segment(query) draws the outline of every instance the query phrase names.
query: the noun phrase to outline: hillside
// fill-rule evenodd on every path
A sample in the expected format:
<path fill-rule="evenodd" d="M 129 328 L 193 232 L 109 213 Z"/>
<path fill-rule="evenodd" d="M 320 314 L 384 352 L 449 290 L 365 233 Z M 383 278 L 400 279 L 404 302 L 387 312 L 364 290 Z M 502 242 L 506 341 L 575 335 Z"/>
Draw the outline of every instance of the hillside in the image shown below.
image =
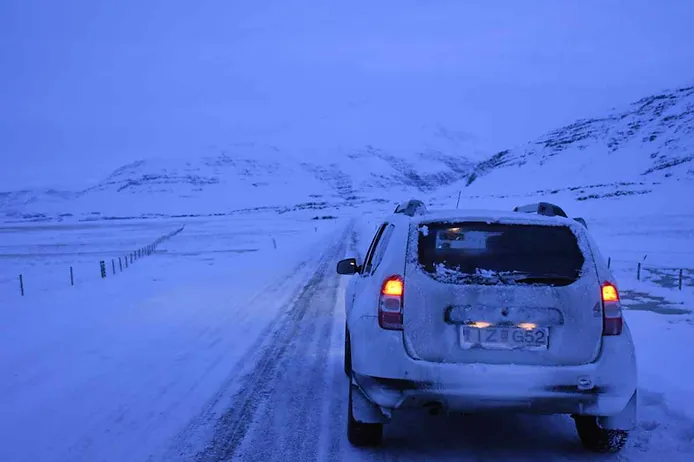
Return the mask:
<path fill-rule="evenodd" d="M 418 142 L 419 149 L 410 149 L 379 137 L 384 148 L 368 145 L 353 149 L 338 146 L 332 149 L 300 148 L 295 139 L 285 147 L 251 144 L 233 146 L 227 149 L 216 148 L 204 157 L 185 159 L 146 159 L 123 166 L 94 186 L 80 192 L 46 191 L 19 191 L 0 194 L 0 213 L 7 219 L 49 220 L 69 216 L 84 219 L 145 216 L 225 214 L 241 210 L 268 208 L 283 211 L 298 208 L 320 209 L 378 201 L 396 201 L 408 196 L 449 198 L 463 189 L 466 198 L 502 198 L 513 196 L 559 196 L 579 201 L 649 194 L 667 183 L 684 182 L 676 189 L 686 196 L 694 195 L 694 126 L 694 86 L 644 98 L 601 118 L 584 119 L 551 131 L 534 141 L 480 160 L 472 147 L 440 126 L 428 142 Z"/>
<path fill-rule="evenodd" d="M 465 182 L 466 193 L 494 193 L 489 189 L 502 184 L 504 193 L 515 193 L 546 190 L 558 192 L 563 190 L 576 191 L 576 199 L 585 200 L 603 197 L 621 190 L 623 194 L 645 194 L 662 182 L 694 179 L 694 87 L 688 87 L 644 98 L 631 104 L 624 110 L 616 110 L 602 118 L 584 119 L 552 131 L 528 144 L 498 153 L 477 165 Z"/>
<path fill-rule="evenodd" d="M 368 145 L 360 149 L 325 152 L 305 152 L 295 149 L 281 149 L 269 146 L 244 145 L 195 159 L 147 159 L 120 167 L 98 184 L 80 192 L 23 191 L 0 194 L 0 209 L 8 219 L 52 219 L 68 214 L 82 218 L 129 217 L 148 215 L 179 215 L 228 213 L 236 210 L 268 207 L 280 210 L 295 207 L 321 208 L 334 205 L 355 205 L 365 201 L 379 201 L 400 195 L 427 194 L 441 187 L 458 181 L 470 172 L 476 163 L 464 156 L 448 154 L 430 148 L 412 153 L 381 149 Z"/>

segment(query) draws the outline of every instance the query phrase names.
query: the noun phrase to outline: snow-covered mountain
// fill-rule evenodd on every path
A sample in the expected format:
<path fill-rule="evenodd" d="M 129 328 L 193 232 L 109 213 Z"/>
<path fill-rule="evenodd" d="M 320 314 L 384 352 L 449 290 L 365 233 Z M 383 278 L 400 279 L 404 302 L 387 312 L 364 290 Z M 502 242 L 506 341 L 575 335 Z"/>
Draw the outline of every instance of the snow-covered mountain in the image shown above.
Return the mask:
<path fill-rule="evenodd" d="M 196 159 L 148 159 L 132 163 L 117 169 L 101 182 L 83 191 L 73 193 L 67 192 L 26 191 L 6 193 L 0 197 L 3 213 L 11 218 L 31 218 L 52 217 L 68 213 L 79 216 L 102 217 L 130 217 L 151 214 L 213 214 L 242 209 L 268 207 L 282 208 L 312 204 L 317 208 L 327 205 L 351 204 L 403 195 L 429 193 L 440 187 L 458 181 L 470 172 L 476 163 L 463 155 L 454 155 L 429 148 L 413 153 L 384 150 L 368 145 L 360 149 L 324 152 L 283 149 L 270 146 L 242 145 L 222 150 L 215 148 L 215 153 Z"/>
<path fill-rule="evenodd" d="M 99 183 L 81 192 L 41 191 L 20 191 L 0 194 L 0 212 L 9 219 L 50 219 L 66 215 L 95 218 L 228 213 L 232 211 L 262 208 L 286 209 L 357 205 L 366 201 L 395 201 L 409 196 L 426 197 L 445 197 L 464 188 L 467 197 L 505 197 L 509 195 L 560 195 L 581 201 L 602 198 L 648 194 L 665 183 L 685 182 L 684 192 L 694 187 L 694 119 L 694 86 L 644 98 L 602 118 L 585 119 L 549 132 L 535 141 L 479 160 L 474 149 L 442 127 L 432 135 L 433 143 L 420 143 L 421 149 L 411 151 L 394 142 L 385 149 L 370 145 L 353 149 L 341 147 L 326 149 L 247 144 L 215 149 L 204 157 L 189 159 L 148 159 L 124 165 Z"/>
<path fill-rule="evenodd" d="M 547 189 L 552 191 L 574 188 L 581 195 L 588 188 L 598 189 L 619 184 L 637 193 L 643 193 L 665 181 L 694 179 L 694 86 L 646 97 L 629 105 L 625 110 L 615 110 L 604 118 L 583 119 L 564 127 L 551 131 L 537 140 L 516 148 L 500 152 L 478 164 L 466 181 L 470 192 L 486 191 L 494 185 L 502 185 L 505 193 Z M 586 193 L 582 199 L 600 196 L 598 192 Z"/>
<path fill-rule="evenodd" d="M 70 201 L 78 197 L 79 193 L 68 191 L 61 191 L 53 189 L 46 189 L 38 190 L 26 189 L 16 191 L 4 192 L 0 192 L 0 217 L 22 212 L 26 214 L 30 213 L 31 209 L 39 210 L 45 208 L 51 208 L 55 207 L 60 208 Z"/>

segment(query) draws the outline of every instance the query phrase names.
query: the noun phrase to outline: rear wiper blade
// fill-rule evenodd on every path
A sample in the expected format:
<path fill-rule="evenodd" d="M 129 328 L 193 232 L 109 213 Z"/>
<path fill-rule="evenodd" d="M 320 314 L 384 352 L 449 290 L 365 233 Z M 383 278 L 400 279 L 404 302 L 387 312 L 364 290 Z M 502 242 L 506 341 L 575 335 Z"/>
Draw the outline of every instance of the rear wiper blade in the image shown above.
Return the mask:
<path fill-rule="evenodd" d="M 527 275 L 512 279 L 516 283 L 549 283 L 564 284 L 568 285 L 576 280 L 577 278 L 560 275 Z"/>
<path fill-rule="evenodd" d="M 500 278 L 496 278 L 487 276 L 483 276 L 472 274 L 467 274 L 458 277 L 459 282 L 468 283 L 487 285 L 496 285 L 503 282 Z"/>
<path fill-rule="evenodd" d="M 466 284 L 493 285 L 507 284 L 509 282 L 496 274 L 489 274 L 467 273 L 459 273 L 452 277 L 456 282 Z"/>

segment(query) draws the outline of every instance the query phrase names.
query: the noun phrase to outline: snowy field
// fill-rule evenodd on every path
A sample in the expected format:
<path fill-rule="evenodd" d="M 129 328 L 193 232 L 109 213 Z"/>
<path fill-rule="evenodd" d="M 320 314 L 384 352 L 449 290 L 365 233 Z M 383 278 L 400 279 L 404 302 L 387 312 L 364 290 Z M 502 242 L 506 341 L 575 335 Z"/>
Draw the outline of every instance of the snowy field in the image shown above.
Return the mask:
<path fill-rule="evenodd" d="M 313 232 L 324 220 L 305 226 L 286 219 L 281 229 L 276 226 L 276 221 L 264 219 L 263 215 L 257 214 L 250 220 L 223 217 L 180 219 L 142 219 L 41 224 L 0 224 L 0 260 L 2 271 L 0 275 L 0 300 L 20 293 L 18 274 L 23 274 L 25 290 L 27 297 L 44 292 L 49 292 L 70 286 L 70 269 L 72 265 L 75 285 L 91 284 L 101 280 L 99 261 L 107 262 L 107 277 L 111 278 L 113 274 L 112 259 L 115 264 L 117 277 L 126 266 L 125 260 L 129 254 L 186 225 L 194 229 L 180 238 L 177 249 L 160 248 L 159 255 L 170 259 L 179 256 L 207 259 L 219 253 L 238 253 L 259 251 L 286 244 L 287 239 L 291 241 L 294 235 L 304 233 L 307 229 Z"/>
<path fill-rule="evenodd" d="M 612 256 L 628 310 L 626 314 L 637 343 L 641 404 L 639 422 L 625 451 L 614 457 L 596 456 L 582 450 L 571 419 L 563 416 L 484 415 L 435 417 L 399 412 L 386 430 L 383 448 L 356 450 L 346 442 L 346 379 L 342 370 L 344 332 L 343 293 L 347 278 L 335 275 L 334 263 L 345 256 L 363 255 L 382 211 L 364 210 L 358 216 L 329 220 L 311 220 L 312 215 L 260 214 L 212 219 L 111 222 L 98 225 L 27 225 L 22 229 L 3 227 L 1 273 L 11 284 L 0 284 L 0 461 L 111 461 L 242 460 L 247 461 L 418 460 L 498 460 L 525 461 L 551 460 L 694 461 L 694 389 L 690 355 L 694 348 L 694 283 L 689 278 L 680 292 L 670 279 L 644 271 L 641 281 L 636 280 L 636 261 L 674 267 L 691 262 L 693 215 L 662 215 L 657 219 L 610 217 L 609 201 L 585 215 L 605 255 Z M 186 229 L 116 277 L 98 278 L 98 261 L 147 244 L 182 225 Z M 66 266 L 93 268 L 94 279 L 79 279 L 74 288 L 65 283 Z M 27 275 L 27 295 L 19 298 L 13 279 L 19 271 Z M 670 244 L 662 245 L 665 231 Z"/>

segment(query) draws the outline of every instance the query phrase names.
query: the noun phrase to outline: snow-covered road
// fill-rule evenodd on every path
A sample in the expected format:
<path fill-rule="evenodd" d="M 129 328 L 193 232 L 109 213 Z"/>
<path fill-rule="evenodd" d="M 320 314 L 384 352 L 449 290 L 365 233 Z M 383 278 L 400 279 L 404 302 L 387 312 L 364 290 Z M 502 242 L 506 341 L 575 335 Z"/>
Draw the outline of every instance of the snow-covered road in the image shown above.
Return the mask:
<path fill-rule="evenodd" d="M 49 297 L 0 315 L 0 461 L 223 461 L 332 461 L 336 460 L 531 461 L 605 460 L 581 449 L 571 418 L 560 416 L 484 415 L 434 417 L 412 412 L 397 413 L 386 429 L 384 446 L 377 449 L 354 449 L 346 442 L 346 378 L 342 370 L 344 333 L 343 292 L 347 278 L 339 278 L 334 271 L 336 260 L 358 251 L 352 227 L 340 225 L 280 247 L 273 255 L 265 251 L 215 258 L 180 258 L 179 253 L 194 254 L 195 229 L 171 244 L 169 252 L 142 263 L 105 285 L 53 295 L 61 304 L 51 305 Z M 692 344 L 690 322 L 672 322 L 653 312 L 628 313 L 643 360 L 640 373 L 645 377 L 638 427 L 618 460 L 645 462 L 664 460 L 671 462 L 694 460 L 694 415 L 684 401 L 671 401 L 691 394 L 692 383 L 678 383 L 689 375 L 685 372 L 659 369 L 660 355 Z M 654 332 L 669 332 L 653 346 Z"/>

